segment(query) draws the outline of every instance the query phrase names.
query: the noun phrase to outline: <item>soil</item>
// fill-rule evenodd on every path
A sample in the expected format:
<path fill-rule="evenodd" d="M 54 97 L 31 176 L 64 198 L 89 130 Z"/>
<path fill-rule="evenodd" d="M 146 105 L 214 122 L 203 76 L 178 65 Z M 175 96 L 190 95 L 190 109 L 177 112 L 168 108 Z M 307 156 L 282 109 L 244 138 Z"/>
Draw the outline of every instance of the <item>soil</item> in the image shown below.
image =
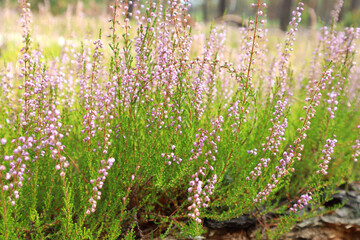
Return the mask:
<path fill-rule="evenodd" d="M 332 196 L 332 200 L 328 202 L 324 205 L 325 208 L 334 206 L 337 204 L 343 204 L 343 206 L 325 215 L 308 219 L 298 223 L 292 228 L 290 232 L 279 239 L 282 240 L 330 240 L 360 240 L 360 182 L 356 182 L 345 187 L 340 187 L 337 193 Z M 262 230 L 260 226 L 252 221 L 249 217 L 243 216 L 241 217 L 224 222 L 207 222 L 207 234 L 203 239 L 215 240 L 219 239 L 230 240 L 245 240 L 256 239 L 256 233 Z M 267 239 L 265 235 L 261 239 Z"/>
<path fill-rule="evenodd" d="M 280 238 L 280 240 L 330 240 L 328 239 L 337 240 L 360 240 L 360 227 L 356 225 L 331 224 L 327 223 L 324 223 L 312 227 L 308 227 L 301 229 L 294 227 L 291 232 Z M 249 240 L 256 239 L 255 234 L 257 229 L 235 231 L 237 230 L 228 230 L 224 229 L 220 230 L 215 230 L 209 229 L 208 234 L 202 239 L 215 240 Z M 264 239 L 266 239 L 264 235 Z"/>
<path fill-rule="evenodd" d="M 328 202 L 324 205 L 324 208 L 335 206 L 337 204 L 342 204 L 343 206 L 325 215 L 308 219 L 298 223 L 292 227 L 291 231 L 284 235 L 278 240 L 360 240 L 360 182 L 356 182 L 345 187 L 340 187 L 337 193 L 332 196 L 332 200 Z M 204 225 L 207 233 L 203 236 L 199 237 L 195 239 L 221 240 L 249 240 L 256 239 L 256 233 L 260 232 L 264 230 L 254 219 L 248 216 L 242 216 L 222 222 L 211 220 L 206 220 L 205 218 Z M 174 240 L 177 238 L 169 237 L 165 240 Z M 268 239 L 265 235 L 260 238 L 266 240 Z"/>

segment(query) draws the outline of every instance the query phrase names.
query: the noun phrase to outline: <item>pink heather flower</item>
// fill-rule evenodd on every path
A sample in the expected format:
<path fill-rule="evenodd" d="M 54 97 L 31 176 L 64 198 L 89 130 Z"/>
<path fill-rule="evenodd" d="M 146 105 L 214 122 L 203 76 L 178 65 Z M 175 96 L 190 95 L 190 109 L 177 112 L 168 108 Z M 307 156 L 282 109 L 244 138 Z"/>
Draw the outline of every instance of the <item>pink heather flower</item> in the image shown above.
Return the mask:
<path fill-rule="evenodd" d="M 97 178 L 95 179 L 97 180 L 91 179 L 90 182 L 92 184 L 96 183 L 95 184 L 92 189 L 93 189 L 93 193 L 89 200 L 89 203 L 91 203 L 91 209 L 87 209 L 86 213 L 88 216 L 91 212 L 95 212 L 97 203 L 95 199 L 100 200 L 101 198 L 101 193 L 100 189 L 104 188 L 103 187 L 104 182 L 106 179 L 107 174 L 108 176 L 108 170 L 110 170 L 112 166 L 115 161 L 115 158 L 109 158 L 107 161 L 103 160 L 99 161 L 101 162 L 101 169 L 97 172 L 99 173 Z M 135 176 L 136 175 L 132 175 L 132 180 L 134 180 Z M 140 166 L 136 167 L 139 168 L 139 167 Z"/>
<path fill-rule="evenodd" d="M 328 174 L 327 173 L 328 165 L 331 159 L 331 155 L 333 154 L 335 145 L 337 141 L 336 139 L 327 139 L 326 142 L 322 151 L 323 156 L 321 156 L 322 163 L 320 164 L 319 165 L 320 170 L 319 170 L 315 173 L 319 174 L 320 172 L 324 175 Z M 336 137 L 335 135 L 334 137 Z"/>
<path fill-rule="evenodd" d="M 107 161 L 109 166 L 112 166 L 115 161 L 115 159 L 113 158 L 109 158 L 108 161 Z"/>
<path fill-rule="evenodd" d="M 276 186 L 280 179 L 289 173 L 289 169 L 292 173 L 294 170 L 291 166 L 295 159 L 300 160 L 301 158 L 301 152 L 305 146 L 300 142 L 306 138 L 306 130 L 310 129 L 311 120 L 315 115 L 316 111 L 316 107 L 320 104 L 320 100 L 322 96 L 321 90 L 325 89 L 328 84 L 331 83 L 332 69 L 327 69 L 324 73 L 321 80 L 315 85 L 308 89 L 312 96 L 313 97 L 306 98 L 305 101 L 310 103 L 302 108 L 306 111 L 306 117 L 302 119 L 303 123 L 303 127 L 296 129 L 299 133 L 298 137 L 294 140 L 294 146 L 289 146 L 288 150 L 283 152 L 283 158 L 279 160 L 279 164 L 280 165 L 276 166 L 277 173 L 272 175 L 271 179 L 272 183 L 269 183 L 262 191 L 258 193 L 254 199 L 255 202 L 261 202 L 262 200 L 266 200 L 266 196 L 268 196 Z M 297 150 L 299 152 L 296 154 Z M 250 174 L 253 175 L 254 173 Z"/>
<path fill-rule="evenodd" d="M 2 138 L 0 141 L 2 145 L 5 145 L 7 141 L 5 138 Z"/>
<path fill-rule="evenodd" d="M 5 178 L 7 180 L 9 180 L 11 178 L 11 174 L 10 173 L 6 173 Z"/>
<path fill-rule="evenodd" d="M 293 207 L 290 208 L 290 211 L 295 213 L 296 212 L 299 210 L 300 210 L 305 206 L 307 206 L 309 201 L 312 200 L 312 194 L 310 191 L 309 193 L 302 195 L 301 196 L 299 200 L 298 199 L 297 204 L 294 204 Z"/>
<path fill-rule="evenodd" d="M 354 154 L 353 152 L 352 157 L 354 161 L 354 162 L 358 162 L 358 158 L 360 155 L 360 132 L 359 130 L 359 135 L 358 139 L 355 140 L 355 144 L 353 145 L 352 146 L 353 151 L 354 149 Z M 360 130 L 360 126 L 359 124 L 356 128 Z"/>
<path fill-rule="evenodd" d="M 355 152 L 352 156 L 354 160 L 354 162 L 358 162 L 358 158 L 360 155 L 360 141 L 358 138 L 355 142 L 355 145 L 351 146 L 353 147 L 351 148 L 355 150 Z"/>
<path fill-rule="evenodd" d="M 344 0 L 338 0 L 335 5 L 334 9 L 332 10 L 331 15 L 333 18 L 333 24 L 336 24 L 338 22 L 340 13 L 344 3 Z"/>

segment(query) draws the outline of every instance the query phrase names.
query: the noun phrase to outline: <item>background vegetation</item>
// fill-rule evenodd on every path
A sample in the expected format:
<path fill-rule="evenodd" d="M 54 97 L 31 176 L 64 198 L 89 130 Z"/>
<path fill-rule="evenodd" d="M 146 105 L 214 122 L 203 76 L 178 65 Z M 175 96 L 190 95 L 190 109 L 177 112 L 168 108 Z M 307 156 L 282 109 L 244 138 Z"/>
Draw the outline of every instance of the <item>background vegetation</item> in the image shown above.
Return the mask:
<path fill-rule="evenodd" d="M 205 218 L 221 221 L 240 216 L 249 216 L 265 226 L 257 237 L 277 239 L 291 228 L 295 222 L 333 210 L 324 207 L 338 187 L 359 180 L 359 166 L 357 160 L 360 150 L 359 78 L 360 74 L 358 50 L 359 28 L 346 28 L 338 24 L 343 1 L 334 2 L 331 22 L 318 30 L 302 28 L 300 24 L 308 10 L 300 1 L 292 6 L 293 12 L 286 33 L 267 27 L 266 16 L 271 6 L 259 0 L 253 7 L 255 14 L 251 17 L 247 27 L 239 28 L 217 24 L 189 24 L 187 1 L 171 1 L 171 5 L 161 5 L 158 1 L 143 7 L 139 4 L 133 8 L 133 14 L 129 20 L 129 1 L 116 1 L 108 14 L 88 18 L 81 10 L 53 17 L 48 11 L 32 14 L 26 1 L 21 1 L 21 14 L 4 7 L 0 16 L 1 49 L 0 56 L 0 183 L 1 187 L 0 210 L 0 236 L 4 239 L 107 239 L 164 238 L 170 235 L 180 239 L 194 238 L 203 234 Z M 268 214 L 275 214 L 278 218 L 267 220 Z"/>
<path fill-rule="evenodd" d="M 199 21 L 212 21 L 213 19 L 221 17 L 224 13 L 227 14 L 236 15 L 245 19 L 255 14 L 254 10 L 250 6 L 253 1 L 247 0 L 198 0 L 189 2 L 192 4 L 190 10 L 192 17 Z M 96 15 L 107 10 L 112 1 L 90 0 L 85 0 L 81 1 L 75 0 L 31 0 L 32 11 L 36 12 L 41 11 L 51 11 L 51 13 L 56 15 L 65 13 L 67 11 L 85 11 L 87 14 Z M 330 24 L 332 19 L 330 13 L 336 1 L 337 0 L 304 0 L 305 8 L 310 11 L 305 11 L 301 25 L 308 26 L 315 24 L 323 25 L 321 23 Z M 296 4 L 296 0 L 273 0 L 268 2 L 267 19 L 274 24 L 286 31 L 286 26 L 290 20 L 291 10 Z M 339 21 L 345 26 L 359 26 L 360 20 L 360 0 L 344 1 L 344 5 L 339 15 Z M 5 7 L 13 7 L 17 6 L 17 0 L 1 0 L 0 6 Z M 146 3 L 143 0 L 139 2 Z"/>

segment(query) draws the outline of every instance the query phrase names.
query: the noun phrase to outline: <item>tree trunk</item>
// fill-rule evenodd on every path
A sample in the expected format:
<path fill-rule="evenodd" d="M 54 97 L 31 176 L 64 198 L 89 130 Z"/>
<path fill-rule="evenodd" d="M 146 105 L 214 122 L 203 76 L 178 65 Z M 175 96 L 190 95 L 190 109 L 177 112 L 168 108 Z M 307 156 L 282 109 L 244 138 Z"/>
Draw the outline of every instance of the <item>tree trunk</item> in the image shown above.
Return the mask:
<path fill-rule="evenodd" d="M 309 9 L 308 11 L 309 13 L 308 26 L 311 26 L 312 30 L 314 28 L 316 28 L 317 17 L 316 12 L 317 6 L 316 8 L 317 4 L 317 0 L 309 0 L 308 5 Z"/>
<path fill-rule="evenodd" d="M 207 0 L 203 0 L 202 11 L 203 9 L 203 21 L 206 22 L 208 21 L 208 8 L 207 4 L 208 6 L 207 2 L 208 2 Z"/>
<path fill-rule="evenodd" d="M 128 7 L 127 18 L 130 19 L 132 18 L 133 8 L 133 4 L 128 3 Z"/>
<path fill-rule="evenodd" d="M 360 1 L 358 0 L 352 0 L 351 3 L 350 7 L 350 11 L 354 11 L 355 10 L 359 7 L 360 3 Z"/>
<path fill-rule="evenodd" d="M 321 16 L 323 20 L 323 21 L 327 22 L 331 22 L 331 16 L 330 11 L 331 13 L 331 8 L 329 8 L 330 5 L 328 0 L 324 0 L 322 6 L 324 7 L 319 6 L 319 11 Z"/>
<path fill-rule="evenodd" d="M 338 21 L 337 21 L 338 23 L 342 21 L 345 13 L 346 7 L 347 6 L 349 5 L 346 5 L 346 1 L 344 1 L 340 10 L 338 17 Z M 338 1 L 335 1 L 335 4 L 338 4 L 340 0 L 336 0 Z"/>
<path fill-rule="evenodd" d="M 218 13 L 219 17 L 222 17 L 224 14 L 226 10 L 227 2 L 227 0 L 219 0 Z"/>
<path fill-rule="evenodd" d="M 283 0 L 280 7 L 280 29 L 284 31 L 286 31 L 290 20 L 291 12 L 292 0 Z"/>

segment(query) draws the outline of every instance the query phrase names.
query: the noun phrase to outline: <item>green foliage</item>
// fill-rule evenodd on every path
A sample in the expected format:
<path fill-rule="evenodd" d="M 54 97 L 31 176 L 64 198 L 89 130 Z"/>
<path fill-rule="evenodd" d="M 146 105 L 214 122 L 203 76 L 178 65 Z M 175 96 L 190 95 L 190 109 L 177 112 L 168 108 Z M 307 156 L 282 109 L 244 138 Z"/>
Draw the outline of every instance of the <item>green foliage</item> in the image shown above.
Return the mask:
<path fill-rule="evenodd" d="M 359 27 L 360 19 L 360 10 L 358 9 L 350 12 L 347 12 L 344 17 L 342 24 L 347 27 Z"/>

